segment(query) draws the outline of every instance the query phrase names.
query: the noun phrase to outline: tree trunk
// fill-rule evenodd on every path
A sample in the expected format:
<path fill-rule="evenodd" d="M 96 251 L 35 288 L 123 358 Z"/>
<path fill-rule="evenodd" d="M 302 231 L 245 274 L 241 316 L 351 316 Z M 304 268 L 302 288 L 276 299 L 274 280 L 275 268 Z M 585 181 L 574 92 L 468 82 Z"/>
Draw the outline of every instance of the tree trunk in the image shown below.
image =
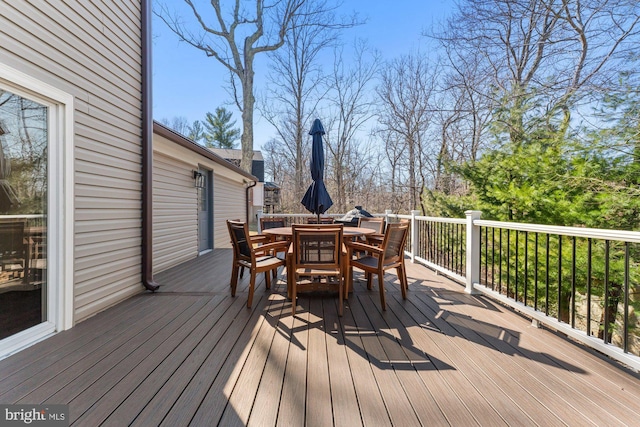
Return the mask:
<path fill-rule="evenodd" d="M 296 113 L 296 125 L 295 142 L 296 146 L 295 148 L 296 152 L 295 157 L 295 186 L 294 193 L 297 200 L 301 201 L 305 193 L 306 189 L 304 185 L 304 177 L 303 144 L 304 131 L 302 127 L 303 123 L 303 115 L 301 109 L 301 102 L 298 102 L 298 107 Z M 299 96 L 298 99 L 302 99 Z"/>
<path fill-rule="evenodd" d="M 247 53 L 245 51 L 245 69 L 242 78 L 242 97 L 243 101 L 242 110 L 242 114 L 243 130 L 241 138 L 242 157 L 241 161 L 240 168 L 249 173 L 252 173 L 253 149 L 253 120 L 255 101 L 253 90 L 254 71 L 253 70 L 253 57 L 246 57 Z"/>

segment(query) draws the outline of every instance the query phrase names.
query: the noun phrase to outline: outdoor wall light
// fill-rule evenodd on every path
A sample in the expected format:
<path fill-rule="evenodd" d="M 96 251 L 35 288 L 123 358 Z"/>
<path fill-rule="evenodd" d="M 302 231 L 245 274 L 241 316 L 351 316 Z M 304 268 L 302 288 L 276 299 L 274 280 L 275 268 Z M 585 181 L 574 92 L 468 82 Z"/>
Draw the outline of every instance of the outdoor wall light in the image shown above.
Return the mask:
<path fill-rule="evenodd" d="M 198 171 L 194 170 L 192 171 L 194 182 L 195 180 L 195 187 L 198 188 L 205 188 L 205 175 Z"/>

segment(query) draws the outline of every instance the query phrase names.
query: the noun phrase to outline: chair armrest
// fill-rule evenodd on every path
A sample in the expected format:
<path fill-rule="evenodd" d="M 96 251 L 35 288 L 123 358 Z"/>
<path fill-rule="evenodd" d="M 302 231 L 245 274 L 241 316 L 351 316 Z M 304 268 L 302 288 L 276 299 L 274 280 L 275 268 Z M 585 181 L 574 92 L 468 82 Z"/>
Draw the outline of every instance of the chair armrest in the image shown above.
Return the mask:
<path fill-rule="evenodd" d="M 345 244 L 344 241 L 341 246 L 341 252 L 343 256 L 347 256 L 348 254 L 348 249 Z"/>
<path fill-rule="evenodd" d="M 366 241 L 369 242 L 374 242 L 377 244 L 382 244 L 382 243 L 384 239 L 384 234 L 383 234 L 373 233 L 375 234 L 370 234 L 365 236 Z"/>
<path fill-rule="evenodd" d="M 357 242 L 346 241 L 345 244 L 349 250 L 355 251 L 366 252 L 370 252 L 376 254 L 381 254 L 384 252 L 378 247 Z"/>
<path fill-rule="evenodd" d="M 264 244 L 254 249 L 254 253 L 257 255 L 273 252 L 286 252 L 289 246 L 289 243 L 285 241 L 278 241 L 270 243 Z"/>
<path fill-rule="evenodd" d="M 249 236 L 249 238 L 252 244 L 267 243 L 271 242 L 271 237 L 267 235 L 263 235 L 262 234 L 258 235 L 255 235 Z"/>

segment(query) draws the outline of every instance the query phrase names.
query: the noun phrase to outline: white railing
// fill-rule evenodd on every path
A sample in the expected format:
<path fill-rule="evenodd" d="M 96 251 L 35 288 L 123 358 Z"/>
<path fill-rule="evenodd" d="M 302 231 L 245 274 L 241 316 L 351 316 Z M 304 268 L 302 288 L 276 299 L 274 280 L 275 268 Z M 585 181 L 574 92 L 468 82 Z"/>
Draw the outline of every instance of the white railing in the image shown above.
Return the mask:
<path fill-rule="evenodd" d="M 405 252 L 411 261 L 420 263 L 464 285 L 469 294 L 483 294 L 530 317 L 534 325 L 544 324 L 635 369 L 640 372 L 640 321 L 634 313 L 640 313 L 640 232 L 635 232 L 503 222 L 482 220 L 480 211 L 468 211 L 465 218 L 444 218 L 420 216 L 418 211 L 412 211 L 410 215 L 400 215 L 388 212 L 374 215 L 385 217 L 388 223 L 408 219 L 412 224 Z M 265 216 L 287 218 L 288 223 L 300 222 L 310 214 L 270 214 Z M 332 214 L 335 219 L 342 214 Z"/>

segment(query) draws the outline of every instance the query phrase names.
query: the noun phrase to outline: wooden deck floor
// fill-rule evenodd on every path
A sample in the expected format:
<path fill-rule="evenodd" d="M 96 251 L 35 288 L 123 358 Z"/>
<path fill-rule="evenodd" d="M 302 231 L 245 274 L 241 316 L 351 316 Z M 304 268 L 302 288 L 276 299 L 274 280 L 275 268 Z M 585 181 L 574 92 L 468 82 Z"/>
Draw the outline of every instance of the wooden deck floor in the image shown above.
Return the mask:
<path fill-rule="evenodd" d="M 259 425 L 264 426 L 409 426 L 472 425 L 611 426 L 640 425 L 640 376 L 547 330 L 533 328 L 527 320 L 483 297 L 465 295 L 461 286 L 435 275 L 424 267 L 408 264 L 410 290 L 407 302 L 402 300 L 392 274 L 386 275 L 388 311 L 381 313 L 377 288 L 371 291 L 357 281 L 342 318 L 338 317 L 335 297 L 300 297 L 297 317 L 292 317 L 282 281 L 270 292 L 259 283 L 252 310 L 246 310 L 246 274 L 238 297 L 229 297 L 230 251 L 219 250 L 157 276 L 162 290 L 137 296 L 5 360 L 0 361 L 0 403 L 69 403 L 72 425 L 207 426 Z"/>

